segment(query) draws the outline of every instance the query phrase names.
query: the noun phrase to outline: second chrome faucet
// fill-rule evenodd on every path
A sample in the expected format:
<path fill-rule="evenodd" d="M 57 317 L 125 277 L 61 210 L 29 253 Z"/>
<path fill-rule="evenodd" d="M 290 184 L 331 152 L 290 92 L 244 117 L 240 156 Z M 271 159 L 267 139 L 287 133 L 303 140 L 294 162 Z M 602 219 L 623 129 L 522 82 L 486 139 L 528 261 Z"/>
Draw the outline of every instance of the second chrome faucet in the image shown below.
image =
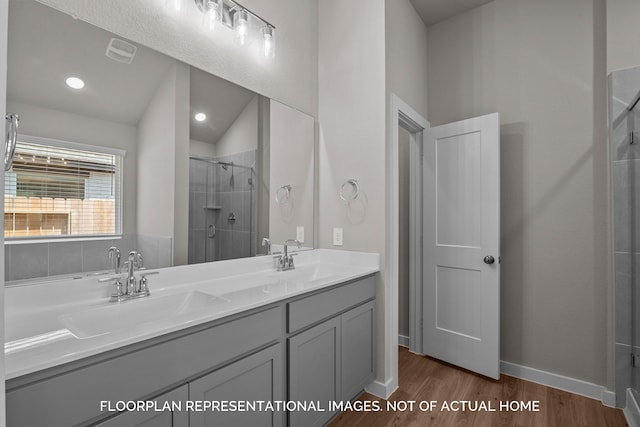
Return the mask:
<path fill-rule="evenodd" d="M 289 239 L 284 242 L 284 253 L 275 257 L 277 271 L 285 271 L 295 269 L 294 258 L 293 258 L 295 254 L 289 254 L 288 249 L 289 244 L 295 244 L 299 249 L 301 246 L 301 242 L 296 239 Z"/>

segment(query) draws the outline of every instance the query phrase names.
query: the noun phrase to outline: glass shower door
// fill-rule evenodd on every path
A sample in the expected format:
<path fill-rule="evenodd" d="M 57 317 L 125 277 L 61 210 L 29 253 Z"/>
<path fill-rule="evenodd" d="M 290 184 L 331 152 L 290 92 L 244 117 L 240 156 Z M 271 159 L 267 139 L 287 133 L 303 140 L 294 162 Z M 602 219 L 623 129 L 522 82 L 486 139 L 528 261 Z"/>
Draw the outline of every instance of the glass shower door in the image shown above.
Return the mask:
<path fill-rule="evenodd" d="M 615 348 L 616 358 L 615 377 L 616 405 L 622 407 L 626 406 L 628 396 L 640 403 L 640 312 L 640 226 L 638 222 L 640 211 L 640 67 L 612 72 L 610 83 L 610 127 L 613 217 L 613 243 L 614 255 L 613 259 L 615 290 Z"/>

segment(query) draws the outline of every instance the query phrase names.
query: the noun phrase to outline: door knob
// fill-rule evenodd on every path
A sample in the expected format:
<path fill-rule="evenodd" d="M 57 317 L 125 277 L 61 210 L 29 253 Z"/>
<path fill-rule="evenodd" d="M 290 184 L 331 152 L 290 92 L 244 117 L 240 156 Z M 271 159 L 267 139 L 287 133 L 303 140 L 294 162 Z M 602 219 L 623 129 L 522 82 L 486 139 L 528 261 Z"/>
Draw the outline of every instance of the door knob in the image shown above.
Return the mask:
<path fill-rule="evenodd" d="M 495 260 L 496 259 L 492 256 L 485 256 L 483 260 L 485 264 L 492 265 L 490 264 L 494 264 Z"/>

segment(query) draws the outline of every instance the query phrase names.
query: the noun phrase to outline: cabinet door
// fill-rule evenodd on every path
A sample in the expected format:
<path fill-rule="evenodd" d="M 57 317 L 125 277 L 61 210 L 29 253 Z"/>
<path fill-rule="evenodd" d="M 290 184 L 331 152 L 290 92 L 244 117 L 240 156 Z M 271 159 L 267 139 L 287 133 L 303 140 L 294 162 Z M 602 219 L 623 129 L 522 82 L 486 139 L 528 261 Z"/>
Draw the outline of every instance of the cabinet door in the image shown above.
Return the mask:
<path fill-rule="evenodd" d="M 283 356 L 282 344 L 278 344 L 249 356 L 194 381 L 188 384 L 190 401 L 229 402 L 246 403 L 284 401 Z M 283 411 L 249 410 L 240 409 L 232 411 L 212 410 L 189 412 L 190 427 L 248 426 L 262 427 L 283 426 L 285 418 Z"/>
<path fill-rule="evenodd" d="M 185 403 L 188 398 L 188 388 L 185 384 L 184 386 L 162 395 L 154 399 L 148 400 L 157 402 L 156 407 L 161 408 L 165 402 L 171 404 L 181 405 L 182 411 L 164 411 L 160 412 L 150 411 L 125 412 L 120 415 L 98 424 L 94 427 L 189 427 L 189 423 L 188 414 L 185 408 Z"/>
<path fill-rule="evenodd" d="M 333 413 L 327 411 L 328 401 L 340 401 L 340 384 L 339 380 L 340 368 L 340 317 L 338 316 L 293 337 L 289 339 L 289 401 L 305 403 L 315 402 L 326 411 L 293 411 L 289 413 L 290 427 L 306 427 L 321 426 L 331 418 Z"/>
<path fill-rule="evenodd" d="M 350 400 L 360 393 L 373 379 L 375 371 L 374 344 L 375 300 L 346 312 L 341 316 L 342 324 L 341 337 L 342 345 L 341 354 L 342 358 L 341 373 L 342 400 Z"/>

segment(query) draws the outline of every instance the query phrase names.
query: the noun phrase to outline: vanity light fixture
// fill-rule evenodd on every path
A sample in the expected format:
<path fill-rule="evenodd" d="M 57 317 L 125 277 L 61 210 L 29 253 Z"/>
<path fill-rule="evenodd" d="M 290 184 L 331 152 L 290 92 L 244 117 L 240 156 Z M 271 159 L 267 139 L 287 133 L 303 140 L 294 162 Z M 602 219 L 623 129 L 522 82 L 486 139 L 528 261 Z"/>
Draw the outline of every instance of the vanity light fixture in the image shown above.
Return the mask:
<path fill-rule="evenodd" d="M 274 58 L 275 46 L 275 26 L 265 20 L 240 4 L 232 0 L 194 0 L 198 9 L 207 16 L 208 26 L 212 31 L 217 27 L 217 23 L 221 23 L 225 26 L 235 31 L 237 40 L 240 45 L 250 45 L 249 40 L 253 34 L 260 37 L 262 45 L 261 53 L 262 51 L 265 57 Z"/>
<path fill-rule="evenodd" d="M 202 122 L 206 120 L 206 114 L 199 112 L 201 113 L 196 113 L 194 117 L 196 121 L 201 122 Z"/>
<path fill-rule="evenodd" d="M 73 89 L 77 89 L 78 90 L 84 88 L 85 84 L 85 82 L 80 78 L 75 76 L 71 76 L 66 78 L 65 82 L 67 86 Z"/>
<path fill-rule="evenodd" d="M 270 58 L 274 57 L 275 51 L 275 41 L 273 35 L 274 29 L 271 25 L 267 24 L 262 27 L 261 31 L 263 42 L 264 52 L 264 56 Z"/>
<path fill-rule="evenodd" d="M 208 16 L 209 29 L 214 30 L 218 22 L 222 21 L 222 0 L 203 0 L 203 10 Z"/>
<path fill-rule="evenodd" d="M 245 43 L 248 31 L 248 21 L 249 19 L 248 12 L 244 9 L 237 11 L 234 15 L 234 27 L 237 34 L 238 41 L 242 45 L 246 44 Z"/>

